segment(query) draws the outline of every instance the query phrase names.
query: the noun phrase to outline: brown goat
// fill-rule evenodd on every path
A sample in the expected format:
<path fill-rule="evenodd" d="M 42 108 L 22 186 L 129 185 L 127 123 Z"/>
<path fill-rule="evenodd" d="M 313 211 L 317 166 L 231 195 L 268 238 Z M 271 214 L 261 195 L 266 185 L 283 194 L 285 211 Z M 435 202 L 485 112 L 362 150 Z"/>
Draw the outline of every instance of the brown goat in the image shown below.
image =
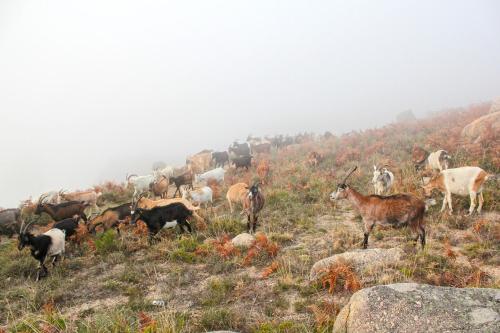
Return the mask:
<path fill-rule="evenodd" d="M 120 230 L 119 227 L 122 222 L 131 216 L 131 203 L 126 203 L 119 206 L 111 208 L 106 209 L 103 213 L 96 217 L 92 219 L 88 222 L 89 227 L 88 228 L 89 232 L 94 233 L 98 225 L 102 225 L 104 231 L 112 228 L 116 228 L 118 234 L 120 234 Z"/>
<path fill-rule="evenodd" d="M 71 201 L 55 205 L 43 203 L 43 199 L 38 201 L 38 203 L 35 209 L 34 214 L 39 215 L 44 212 L 51 216 L 52 220 L 59 221 L 65 219 L 70 218 L 76 215 L 81 217 L 86 223 L 87 217 L 84 212 L 85 208 L 88 207 L 86 203 L 78 201 Z"/>
<path fill-rule="evenodd" d="M 260 180 L 263 183 L 265 183 L 270 171 L 269 163 L 267 160 L 263 160 L 259 162 L 259 163 L 256 170 Z"/>
<path fill-rule="evenodd" d="M 338 186 L 337 190 L 331 193 L 330 198 L 332 200 L 347 199 L 358 211 L 362 217 L 364 224 L 364 235 L 363 248 L 367 249 L 368 243 L 368 237 L 373 228 L 376 224 L 392 226 L 396 228 L 406 226 L 410 227 L 413 231 L 417 233 L 416 242 L 419 238 L 423 249 L 425 245 L 425 235 L 426 237 L 424 216 L 425 210 L 425 203 L 413 195 L 409 194 L 400 194 L 388 196 L 371 195 L 365 196 L 349 186 L 345 182 L 350 175 L 356 168 L 355 166 Z"/>
<path fill-rule="evenodd" d="M 244 197 L 243 204 L 244 209 L 247 215 L 247 231 L 250 233 L 255 233 L 258 222 L 258 214 L 263 208 L 265 201 L 264 197 L 258 186 L 258 184 L 254 184 L 248 191 Z"/>
<path fill-rule="evenodd" d="M 323 155 L 315 151 L 314 151 L 309 154 L 307 162 L 312 167 L 316 167 L 323 159 Z"/>
<path fill-rule="evenodd" d="M 235 203 L 239 203 L 243 204 L 244 199 L 245 197 L 248 193 L 249 186 L 245 183 L 236 183 L 229 188 L 226 195 L 226 198 L 229 204 L 231 214 L 232 212 L 233 214 L 233 204 Z"/>
<path fill-rule="evenodd" d="M 203 151 L 198 153 L 194 155 L 187 158 L 186 160 L 186 164 L 191 168 L 194 173 L 199 174 L 204 172 L 209 169 L 212 161 L 212 151 L 210 150 L 205 150 Z"/>
<path fill-rule="evenodd" d="M 150 185 L 150 189 L 154 196 L 160 196 L 162 199 L 167 197 L 169 186 L 169 180 L 167 177 L 163 176 L 160 179 L 156 180 L 152 183 Z"/>
<path fill-rule="evenodd" d="M 61 190 L 59 194 L 62 199 L 66 201 L 79 201 L 84 202 L 88 205 L 93 207 L 97 210 L 97 201 L 99 197 L 102 193 L 99 193 L 94 190 L 80 191 L 78 191 L 67 193 Z"/>

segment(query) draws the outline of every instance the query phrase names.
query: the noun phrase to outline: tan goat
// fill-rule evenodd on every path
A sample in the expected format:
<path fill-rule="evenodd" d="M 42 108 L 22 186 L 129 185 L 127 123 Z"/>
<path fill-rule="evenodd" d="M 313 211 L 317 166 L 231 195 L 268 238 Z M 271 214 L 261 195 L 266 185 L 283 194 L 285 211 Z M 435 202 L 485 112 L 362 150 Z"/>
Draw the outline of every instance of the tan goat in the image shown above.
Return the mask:
<path fill-rule="evenodd" d="M 233 214 L 233 204 L 238 203 L 243 204 L 243 201 L 245 197 L 248 193 L 249 187 L 246 183 L 236 183 L 229 188 L 227 194 L 226 193 L 226 198 L 229 204 L 231 214 L 232 212 Z"/>

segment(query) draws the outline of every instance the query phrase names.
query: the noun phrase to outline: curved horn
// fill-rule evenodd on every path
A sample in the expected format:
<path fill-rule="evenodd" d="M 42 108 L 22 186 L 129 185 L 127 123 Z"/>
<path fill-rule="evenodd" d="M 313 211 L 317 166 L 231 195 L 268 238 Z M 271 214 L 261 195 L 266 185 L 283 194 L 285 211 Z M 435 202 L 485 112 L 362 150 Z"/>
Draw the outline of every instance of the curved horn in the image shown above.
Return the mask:
<path fill-rule="evenodd" d="M 131 177 L 137 177 L 139 176 L 135 174 L 132 174 L 128 175 L 126 179 L 127 179 L 127 182 L 129 182 Z"/>
<path fill-rule="evenodd" d="M 146 196 L 147 192 L 141 192 L 139 195 L 138 200 L 137 198 L 137 202 L 138 202 L 143 198 Z"/>
<path fill-rule="evenodd" d="M 351 169 L 344 178 L 342 182 L 340 183 L 345 184 L 346 181 L 357 168 L 357 166 L 352 167 Z"/>
<path fill-rule="evenodd" d="M 141 192 L 137 198 L 136 200 L 132 200 L 132 202 L 131 207 L 132 205 L 132 210 L 135 210 L 136 209 L 139 202 L 146 194 L 146 192 Z"/>
<path fill-rule="evenodd" d="M 43 194 L 39 197 L 38 202 L 39 204 L 43 203 L 44 200 L 48 197 L 48 193 L 45 193 Z"/>
<path fill-rule="evenodd" d="M 21 234 L 27 233 L 26 232 L 30 226 L 34 223 L 34 220 L 30 222 L 23 228 L 25 229 L 21 230 Z M 24 225 L 24 220 L 23 223 Z"/>

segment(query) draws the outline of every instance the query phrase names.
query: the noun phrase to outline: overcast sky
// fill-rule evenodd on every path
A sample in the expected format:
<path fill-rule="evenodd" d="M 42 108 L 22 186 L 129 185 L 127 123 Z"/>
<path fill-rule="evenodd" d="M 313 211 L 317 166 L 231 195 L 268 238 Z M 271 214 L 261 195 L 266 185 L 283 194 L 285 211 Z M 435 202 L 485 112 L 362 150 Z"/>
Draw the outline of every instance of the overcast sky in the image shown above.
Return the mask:
<path fill-rule="evenodd" d="M 491 100 L 500 94 L 500 1 L 270 1 L 187 1 L 138 1 L 0 0 L 0 207 L 15 206 L 21 199 L 52 189 L 85 188 L 106 179 L 124 180 L 126 172 L 145 173 L 157 159 L 179 166 L 187 155 L 206 148 L 223 149 L 235 139 L 243 139 L 250 133 L 257 135 L 308 131 L 341 133 L 354 129 L 380 126 L 393 120 L 397 113 L 410 108 L 418 115 L 444 108 Z"/>

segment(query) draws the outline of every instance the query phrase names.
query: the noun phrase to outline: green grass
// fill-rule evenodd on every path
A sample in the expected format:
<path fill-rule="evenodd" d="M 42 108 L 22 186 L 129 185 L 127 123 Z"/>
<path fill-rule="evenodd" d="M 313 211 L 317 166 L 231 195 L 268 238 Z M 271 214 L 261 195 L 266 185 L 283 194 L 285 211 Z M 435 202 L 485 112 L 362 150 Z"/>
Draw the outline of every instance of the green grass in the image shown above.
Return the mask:
<path fill-rule="evenodd" d="M 204 293 L 201 300 L 201 305 L 211 307 L 213 306 L 222 304 L 224 300 L 226 300 L 235 286 L 234 280 L 228 277 L 226 278 L 216 278 L 209 281 L 207 289 Z"/>

